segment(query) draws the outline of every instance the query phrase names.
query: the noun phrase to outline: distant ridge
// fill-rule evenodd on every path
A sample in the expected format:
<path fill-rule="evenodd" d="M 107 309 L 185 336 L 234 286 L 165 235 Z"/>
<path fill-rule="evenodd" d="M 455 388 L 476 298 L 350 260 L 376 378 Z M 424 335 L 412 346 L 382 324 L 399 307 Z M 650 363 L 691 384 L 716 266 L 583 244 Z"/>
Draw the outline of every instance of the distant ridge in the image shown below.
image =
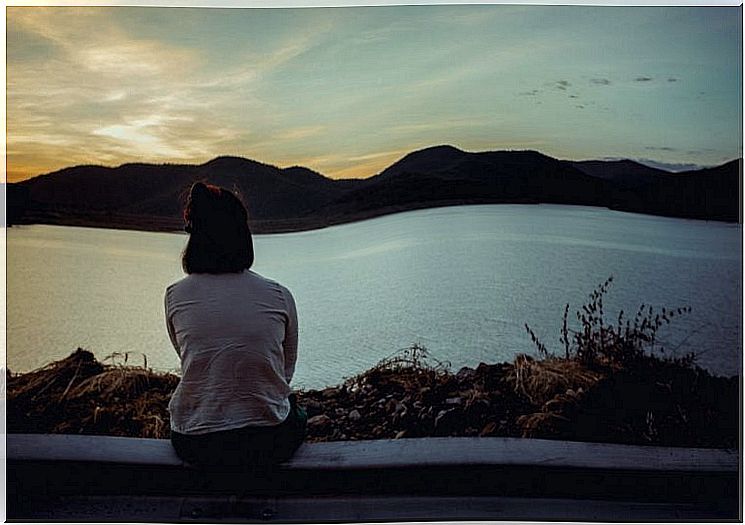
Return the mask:
<path fill-rule="evenodd" d="M 274 232 L 310 229 L 406 210 L 446 205 L 484 203 L 558 203 L 609 207 L 613 209 L 671 216 L 736 222 L 741 220 L 739 201 L 742 159 L 735 160 L 714 168 L 677 173 L 672 173 L 630 161 L 562 161 L 532 150 L 467 152 L 447 144 L 411 152 L 378 174 L 367 179 L 334 180 L 303 166 L 282 168 L 237 156 L 219 156 L 201 165 L 128 163 L 114 168 L 90 165 L 70 167 L 8 186 L 8 224 L 43 223 L 154 230 L 177 230 L 182 228 L 181 212 L 188 187 L 199 179 L 239 191 L 247 204 L 255 232 Z"/>
<path fill-rule="evenodd" d="M 671 173 L 657 168 L 650 167 L 634 161 L 628 160 L 598 161 L 591 160 L 585 161 L 572 162 L 571 164 L 585 173 L 621 184 L 625 186 L 631 187 L 645 184 L 660 177 L 665 177 Z"/>

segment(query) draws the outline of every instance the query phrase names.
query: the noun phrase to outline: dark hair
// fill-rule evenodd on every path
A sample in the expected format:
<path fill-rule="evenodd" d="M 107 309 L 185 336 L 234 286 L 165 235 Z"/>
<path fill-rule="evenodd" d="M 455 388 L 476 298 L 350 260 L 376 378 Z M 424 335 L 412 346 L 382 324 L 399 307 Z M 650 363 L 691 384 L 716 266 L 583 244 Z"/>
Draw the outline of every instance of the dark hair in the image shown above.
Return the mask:
<path fill-rule="evenodd" d="M 182 256 L 182 267 L 187 274 L 196 273 L 223 273 L 240 272 L 251 267 L 254 260 L 253 242 L 248 222 L 248 215 L 245 207 L 239 198 L 231 191 L 201 182 L 192 185 L 184 211 L 185 229 L 190 235 Z"/>

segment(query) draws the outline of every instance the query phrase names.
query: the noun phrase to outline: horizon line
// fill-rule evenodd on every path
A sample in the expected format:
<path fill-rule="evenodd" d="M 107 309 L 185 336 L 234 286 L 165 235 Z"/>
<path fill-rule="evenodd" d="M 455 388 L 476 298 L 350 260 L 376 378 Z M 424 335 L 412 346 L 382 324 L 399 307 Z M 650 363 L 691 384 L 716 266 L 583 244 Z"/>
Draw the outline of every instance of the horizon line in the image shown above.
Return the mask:
<path fill-rule="evenodd" d="M 117 169 L 129 165 L 174 166 L 202 166 L 223 158 L 233 158 L 247 161 L 281 170 L 300 168 L 312 171 L 328 179 L 335 180 L 364 180 L 378 175 L 390 167 L 412 154 L 432 149 L 449 147 L 468 154 L 475 154 L 499 152 L 533 152 L 564 162 L 578 163 L 583 162 L 620 162 L 627 161 L 642 165 L 649 168 L 667 172 L 673 174 L 718 167 L 734 161 L 743 161 L 743 156 L 737 156 L 718 164 L 673 163 L 657 161 L 653 159 L 644 159 L 616 156 L 608 156 L 579 159 L 560 158 L 549 155 L 538 150 L 529 148 L 519 149 L 467 150 L 457 146 L 443 143 L 412 150 L 405 154 L 382 170 L 365 176 L 357 177 L 332 177 L 316 169 L 300 164 L 292 164 L 285 166 L 278 165 L 237 154 L 219 154 L 203 162 L 175 161 L 158 162 L 144 161 L 129 161 L 114 165 L 99 163 L 86 163 L 70 165 L 22 178 L 12 180 L 7 176 L 2 183 L 11 184 L 23 182 L 42 176 L 51 175 L 65 170 L 86 167 L 98 167 L 112 169 Z M 677 165 L 682 169 L 674 170 L 669 168 Z"/>

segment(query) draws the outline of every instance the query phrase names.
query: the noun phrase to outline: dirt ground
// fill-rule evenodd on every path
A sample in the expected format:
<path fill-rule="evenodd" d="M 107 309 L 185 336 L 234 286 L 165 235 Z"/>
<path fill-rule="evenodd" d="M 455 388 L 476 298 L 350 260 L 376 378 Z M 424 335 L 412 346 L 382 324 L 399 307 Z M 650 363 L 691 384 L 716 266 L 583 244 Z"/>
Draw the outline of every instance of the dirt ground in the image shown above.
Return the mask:
<path fill-rule="evenodd" d="M 413 347 L 340 384 L 320 390 L 297 391 L 299 401 L 309 415 L 307 441 L 391 439 L 432 436 L 501 436 L 677 446 L 733 448 L 737 446 L 739 406 L 737 377 L 715 377 L 700 368 L 649 359 L 630 368 L 618 369 L 587 368 L 574 360 L 553 358 L 536 359 L 520 354 L 513 363 L 481 364 L 475 369 L 463 368 L 455 372 L 429 358 L 425 349 Z M 169 438 L 168 401 L 179 380 L 178 376 L 135 366 L 102 364 L 88 351 L 79 349 L 66 358 L 29 373 L 7 375 L 7 430 L 12 433 L 57 433 Z"/>

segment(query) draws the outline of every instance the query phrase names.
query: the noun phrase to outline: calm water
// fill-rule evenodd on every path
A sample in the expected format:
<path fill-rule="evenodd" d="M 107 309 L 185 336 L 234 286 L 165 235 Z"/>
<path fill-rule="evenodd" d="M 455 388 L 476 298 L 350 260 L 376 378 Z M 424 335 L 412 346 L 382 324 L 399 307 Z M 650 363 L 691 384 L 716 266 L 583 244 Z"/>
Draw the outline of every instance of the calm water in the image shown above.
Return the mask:
<path fill-rule="evenodd" d="M 646 216 L 584 207 L 551 206 L 485 205 L 415 211 L 316 231 L 255 237 L 256 271 L 286 284 L 294 293 L 300 317 L 300 355 L 294 384 L 311 388 L 335 383 L 372 365 L 385 356 L 418 341 L 436 357 L 451 362 L 453 368 L 512 359 L 517 352 L 535 352 L 523 326 L 527 321 L 550 348 L 561 351 L 558 340 L 564 303 L 579 307 L 594 287 L 612 274 L 615 280 L 606 301 L 608 311 L 633 310 L 642 302 L 660 307 L 692 306 L 693 311 L 659 333 L 667 348 L 679 346 L 679 352 L 697 351 L 700 364 L 718 373 L 737 374 L 742 356 L 742 229 L 737 225 Z M 153 368 L 177 370 L 179 363 L 164 331 L 163 292 L 166 285 L 182 276 L 179 259 L 186 235 L 35 225 L 7 230 L 8 366 L 17 371 L 29 370 L 66 356 L 80 345 L 102 358 L 115 352 L 132 352 L 131 360 L 141 364 L 143 352 Z"/>

